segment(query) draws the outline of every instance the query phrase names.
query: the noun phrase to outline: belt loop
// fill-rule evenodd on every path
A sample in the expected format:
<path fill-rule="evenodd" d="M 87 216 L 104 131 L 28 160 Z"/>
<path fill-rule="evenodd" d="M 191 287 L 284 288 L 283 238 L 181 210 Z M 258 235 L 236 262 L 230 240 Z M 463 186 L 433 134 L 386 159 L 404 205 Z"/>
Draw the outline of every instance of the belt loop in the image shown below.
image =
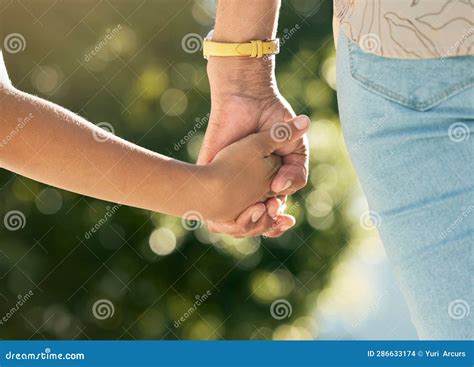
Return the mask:
<path fill-rule="evenodd" d="M 251 41 L 251 53 L 250 57 L 252 57 L 261 58 L 263 55 L 263 42 L 260 40 L 253 40 L 255 41 Z"/>

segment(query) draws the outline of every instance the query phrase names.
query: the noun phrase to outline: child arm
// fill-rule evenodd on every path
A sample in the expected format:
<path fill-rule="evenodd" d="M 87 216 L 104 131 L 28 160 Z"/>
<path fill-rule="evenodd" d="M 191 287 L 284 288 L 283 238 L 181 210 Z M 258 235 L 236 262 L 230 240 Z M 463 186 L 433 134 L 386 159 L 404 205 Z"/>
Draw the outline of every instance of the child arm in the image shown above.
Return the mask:
<path fill-rule="evenodd" d="M 211 193 L 213 182 L 205 166 L 196 166 L 172 159 L 145 149 L 106 132 L 77 115 L 57 105 L 20 91 L 3 82 L 0 87 L 0 166 L 7 169 L 38 181 L 67 190 L 109 201 L 120 203 L 173 215 L 181 216 L 190 208 L 200 208 L 205 211 L 203 204 L 208 189 Z"/>

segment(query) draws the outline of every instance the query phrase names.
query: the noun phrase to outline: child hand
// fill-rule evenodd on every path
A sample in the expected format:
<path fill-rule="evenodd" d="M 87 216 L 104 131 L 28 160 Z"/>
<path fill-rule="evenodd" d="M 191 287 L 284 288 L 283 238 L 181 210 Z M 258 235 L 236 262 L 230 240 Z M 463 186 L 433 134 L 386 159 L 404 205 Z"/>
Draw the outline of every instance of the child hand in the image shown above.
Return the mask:
<path fill-rule="evenodd" d="M 210 177 L 212 192 L 208 193 L 206 201 L 202 203 L 205 218 L 209 220 L 224 222 L 232 221 L 249 206 L 258 202 L 262 202 L 271 197 L 277 196 L 270 189 L 272 178 L 281 166 L 281 157 L 273 153 L 302 137 L 309 128 L 309 123 L 300 130 L 292 123 L 276 123 L 272 129 L 247 136 L 247 137 L 223 149 L 207 167 L 208 171 L 208 177 Z M 273 220 L 269 220 L 268 229 L 273 225 Z"/>

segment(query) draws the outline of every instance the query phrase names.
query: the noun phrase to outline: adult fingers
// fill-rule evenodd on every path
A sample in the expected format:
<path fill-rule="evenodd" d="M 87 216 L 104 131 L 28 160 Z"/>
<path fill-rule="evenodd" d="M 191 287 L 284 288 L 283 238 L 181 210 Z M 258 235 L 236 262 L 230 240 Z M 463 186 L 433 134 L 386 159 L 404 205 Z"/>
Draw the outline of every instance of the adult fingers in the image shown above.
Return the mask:
<path fill-rule="evenodd" d="M 272 181 L 271 186 L 271 190 L 276 193 L 280 195 L 291 195 L 305 186 L 307 182 L 307 171 L 305 163 L 305 157 L 300 157 L 302 162 L 294 162 L 288 163 L 289 160 L 284 157 L 283 160 L 283 164 L 276 174 Z"/>
<path fill-rule="evenodd" d="M 280 122 L 276 123 L 268 130 L 254 134 L 252 139 L 257 143 L 257 148 L 262 155 L 266 156 L 302 138 L 309 128 L 310 122 L 309 117 L 302 115 L 285 122 Z"/>

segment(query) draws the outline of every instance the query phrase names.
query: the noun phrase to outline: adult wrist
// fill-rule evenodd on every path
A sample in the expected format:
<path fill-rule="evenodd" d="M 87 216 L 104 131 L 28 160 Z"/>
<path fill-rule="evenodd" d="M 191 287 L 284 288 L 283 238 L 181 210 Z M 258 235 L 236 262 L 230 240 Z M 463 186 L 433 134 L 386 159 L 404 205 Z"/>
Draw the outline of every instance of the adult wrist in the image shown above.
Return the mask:
<path fill-rule="evenodd" d="M 248 95 L 263 98 L 274 95 L 276 91 L 275 64 L 274 56 L 258 59 L 254 58 L 236 57 L 212 57 L 208 60 L 207 71 L 211 90 L 211 94 L 213 98 L 221 96 L 236 95 Z"/>

